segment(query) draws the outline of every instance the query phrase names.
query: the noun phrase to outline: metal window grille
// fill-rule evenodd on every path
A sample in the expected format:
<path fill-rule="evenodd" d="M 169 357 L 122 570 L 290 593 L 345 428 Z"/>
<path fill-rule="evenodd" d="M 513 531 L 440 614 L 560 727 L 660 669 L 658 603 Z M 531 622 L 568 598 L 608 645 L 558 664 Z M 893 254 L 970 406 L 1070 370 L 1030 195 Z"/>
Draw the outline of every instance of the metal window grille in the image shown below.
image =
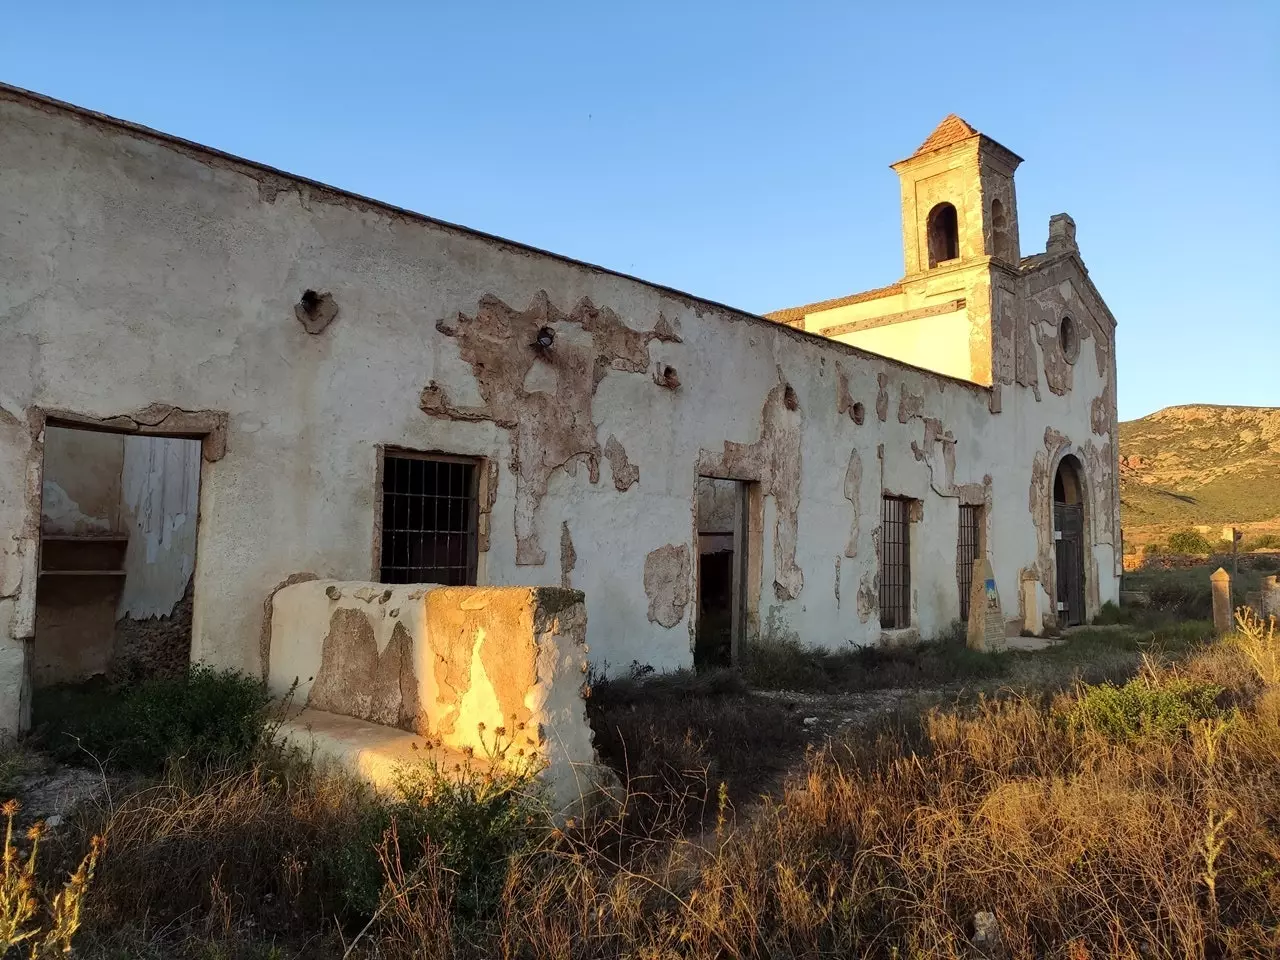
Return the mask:
<path fill-rule="evenodd" d="M 960 617 L 964 621 L 968 622 L 974 560 L 979 558 L 979 539 L 980 507 L 973 505 L 960 505 L 956 572 L 960 601 Z"/>
<path fill-rule="evenodd" d="M 904 628 L 910 626 L 909 503 L 908 499 L 884 497 L 882 501 L 881 555 L 880 566 L 880 619 L 882 628 L 890 629 Z"/>
<path fill-rule="evenodd" d="M 384 456 L 382 484 L 382 516 L 380 576 L 383 583 L 433 583 L 449 585 L 475 585 L 476 579 L 478 476 L 475 460 L 387 452 Z"/>

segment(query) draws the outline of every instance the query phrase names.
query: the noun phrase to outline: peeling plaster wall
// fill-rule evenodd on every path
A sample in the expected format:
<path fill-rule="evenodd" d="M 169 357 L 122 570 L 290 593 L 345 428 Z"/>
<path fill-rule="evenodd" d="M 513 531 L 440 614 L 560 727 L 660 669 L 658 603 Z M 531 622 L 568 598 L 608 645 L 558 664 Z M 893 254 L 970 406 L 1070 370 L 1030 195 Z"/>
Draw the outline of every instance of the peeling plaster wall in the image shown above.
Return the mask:
<path fill-rule="evenodd" d="M 117 615 L 137 620 L 170 616 L 184 595 L 194 571 L 201 461 L 200 442 L 178 438 L 129 436 L 123 438 L 124 453 L 121 483 L 122 493 L 122 524 L 130 536 L 125 558 L 126 575 Z"/>
<path fill-rule="evenodd" d="M 1035 520 L 1034 571 L 1039 581 L 1038 610 L 1020 610 L 1028 623 L 1043 623 L 1055 616 L 1051 593 L 1055 576 L 1052 531 L 1052 485 L 1062 456 L 1075 455 L 1084 469 L 1085 515 L 1086 610 L 1091 616 L 1103 602 L 1118 601 L 1121 556 L 1117 453 L 1118 428 L 1115 399 L 1116 368 L 1114 322 L 1073 250 L 1045 260 L 1023 278 L 1022 314 L 1014 316 L 1015 355 L 1023 357 L 1024 388 L 1009 393 L 1009 411 L 1019 422 L 1019 446 L 1033 453 L 1027 505 Z M 1069 361 L 1062 348 L 1058 334 L 1063 317 L 1071 317 L 1079 338 L 1078 355 Z"/>
<path fill-rule="evenodd" d="M 493 502 L 479 570 L 489 584 L 571 584 L 586 593 L 592 660 L 619 668 L 636 659 L 663 669 L 689 664 L 697 549 L 692 519 L 698 474 L 757 482 L 763 501 L 755 571 L 763 586 L 748 626 L 833 646 L 879 639 L 875 586 L 882 490 L 921 499 L 912 578 L 920 633 L 943 630 L 959 609 L 954 567 L 958 506 L 964 496 L 989 498 L 988 539 L 1002 596 L 1019 596 L 1019 572 L 1036 564 L 1038 536 L 1027 508 L 1033 460 L 1049 421 L 1084 446 L 1100 379 L 1059 396 L 1043 387 L 1040 408 L 1026 389 L 1005 386 L 1003 411 L 989 389 L 945 378 L 663 288 L 413 215 L 0 89 L 0 216 L 8 226 L 0 238 L 0 325 L 0 708 L 3 727 L 17 723 L 23 640 L 31 636 L 43 413 L 174 425 L 214 434 L 204 444 L 191 656 L 252 671 L 261 669 L 262 606 L 273 586 L 302 571 L 348 581 L 372 577 L 378 444 L 488 458 Z M 294 313 L 304 290 L 324 291 L 340 311 L 323 331 L 309 334 Z M 687 550 L 688 564 L 662 562 L 656 582 L 649 557 L 667 547 Z M 540 356 L 530 344 L 542 325 L 552 329 L 555 343 Z M 1092 343 L 1084 342 L 1075 376 L 1093 370 Z M 841 556 L 840 572 L 844 610 L 828 578 Z M 860 483 L 849 481 L 853 454 L 861 464 Z M 662 598 L 655 608 L 648 583 L 660 582 Z M 1097 457 L 1110 438 L 1092 437 Z"/>
<path fill-rule="evenodd" d="M 1091 616 L 1105 600 L 1118 600 L 1120 566 L 1118 473 L 1115 467 L 1116 418 L 1114 320 L 1091 283 L 1072 243 L 1051 254 L 1034 257 L 1021 270 L 982 258 L 938 268 L 900 282 L 903 292 L 805 316 L 805 329 L 832 332 L 854 312 L 864 320 L 942 298 L 964 296 L 970 320 L 970 371 L 989 370 L 995 389 L 989 394 L 989 414 L 971 428 L 959 426 L 931 409 L 927 394 L 915 391 L 909 381 L 881 376 L 874 396 L 876 417 L 884 423 L 923 424 L 923 436 L 909 440 L 912 454 L 929 472 L 931 490 L 940 497 L 985 505 L 991 554 L 1003 596 L 1019 598 L 1019 609 L 1008 609 L 1009 620 L 1038 629 L 1055 617 L 1052 482 L 1058 459 L 1068 452 L 1085 468 L 1087 492 L 1086 609 Z M 905 333 L 892 342 L 875 344 L 884 353 L 937 369 L 936 356 Z M 965 449 L 982 433 L 1004 437 L 980 472 L 965 466 Z M 1028 612 L 1018 577 L 1010 579 L 1005 557 L 1027 556 L 1023 573 L 1038 580 L 1034 608 Z M 908 497 L 911 479 L 896 462 L 897 447 L 890 437 L 885 487 Z M 874 573 L 864 572 L 858 594 L 859 614 L 871 620 L 878 586 Z M 933 588 L 915 590 L 917 605 L 939 609 L 946 606 L 946 587 L 940 582 Z M 1068 358 L 1059 337 L 1063 316 L 1072 318 L 1080 342 L 1076 357 Z M 932 538 L 935 525 L 927 520 L 912 533 Z M 938 537 L 946 537 L 953 504 L 941 503 L 947 518 Z M 876 328 L 869 333 L 914 326 L 915 322 Z M 853 390 L 840 408 L 852 409 Z M 1047 431 L 1061 439 L 1048 446 Z M 948 548 L 940 538 L 935 547 Z"/>

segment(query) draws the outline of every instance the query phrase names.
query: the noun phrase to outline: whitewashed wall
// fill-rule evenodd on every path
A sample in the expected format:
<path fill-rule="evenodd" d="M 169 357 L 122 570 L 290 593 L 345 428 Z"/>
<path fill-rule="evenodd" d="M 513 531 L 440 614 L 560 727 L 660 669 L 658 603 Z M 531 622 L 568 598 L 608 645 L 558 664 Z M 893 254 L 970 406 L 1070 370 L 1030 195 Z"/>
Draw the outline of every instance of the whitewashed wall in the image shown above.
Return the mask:
<path fill-rule="evenodd" d="M 978 485 L 991 476 L 990 541 L 1002 596 L 1016 607 L 1019 572 L 1036 561 L 1037 538 L 1028 501 L 1034 455 L 1044 447 L 1045 426 L 1087 438 L 1090 418 L 1071 397 L 1020 405 L 1005 388 L 1003 414 L 990 414 L 990 393 L 666 289 L 285 178 L 275 173 L 0 89 L 0 331 L 0 728 L 16 726 L 22 641 L 31 635 L 34 592 L 33 511 L 44 410 L 107 418 L 163 403 L 185 410 L 227 413 L 226 455 L 202 465 L 192 657 L 253 670 L 261 666 L 263 602 L 284 579 L 303 573 L 346 580 L 374 578 L 375 478 L 379 443 L 489 458 L 499 469 L 484 576 L 493 584 L 569 584 L 586 592 L 591 659 L 622 666 L 636 659 L 663 669 L 691 663 L 692 583 L 673 627 L 656 622 L 646 586 L 646 559 L 659 547 L 684 545 L 696 561 L 694 506 L 698 463 L 731 443 L 754 444 L 769 429 L 799 431 L 796 553 L 804 587 L 787 599 L 775 588 L 777 492 L 764 503 L 760 629 L 828 645 L 876 641 L 877 617 L 859 615 L 857 593 L 874 575 L 881 487 L 924 500 L 913 556 L 917 628 L 926 637 L 943 629 L 959 610 L 954 567 L 958 500 L 947 487 L 942 443 L 927 443 L 930 417 L 954 439 L 955 482 Z M 607 461 L 593 485 L 579 459 L 551 473 L 535 521 L 546 563 L 517 566 L 512 431 L 494 423 L 427 415 L 419 406 L 422 389 L 434 380 L 458 407 L 481 400 L 474 369 L 436 323 L 474 315 L 486 295 L 523 311 L 542 293 L 566 314 L 584 298 L 613 311 L 634 332 L 669 324 L 683 342 L 650 342 L 649 361 L 678 370 L 678 390 L 658 385 L 650 371 L 606 370 L 582 408 L 563 412 L 593 425 L 600 448 L 614 435 L 639 473 L 639 482 L 619 491 Z M 340 314 L 322 334 L 307 334 L 293 309 L 306 288 L 333 294 Z M 584 349 L 585 328 L 560 321 L 556 341 L 566 351 Z M 867 415 L 861 426 L 839 408 L 841 375 Z M 764 412 L 772 390 L 790 383 L 799 409 Z M 567 571 L 556 548 L 566 524 L 576 560 Z M 863 479 L 849 500 L 850 460 L 856 451 Z"/>

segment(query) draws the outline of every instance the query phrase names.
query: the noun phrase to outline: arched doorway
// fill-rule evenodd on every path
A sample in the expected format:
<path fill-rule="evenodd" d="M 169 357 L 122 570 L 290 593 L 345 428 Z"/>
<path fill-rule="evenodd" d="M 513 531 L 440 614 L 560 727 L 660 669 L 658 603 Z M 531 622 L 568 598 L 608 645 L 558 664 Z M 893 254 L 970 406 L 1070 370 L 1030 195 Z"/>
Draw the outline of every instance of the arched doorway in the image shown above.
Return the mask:
<path fill-rule="evenodd" d="M 1085 546 L 1084 489 L 1080 462 L 1073 456 L 1063 456 L 1056 473 L 1053 492 L 1054 502 L 1053 506 L 1056 571 L 1056 604 L 1059 622 L 1063 627 L 1085 623 L 1085 573 L 1084 552 Z"/>

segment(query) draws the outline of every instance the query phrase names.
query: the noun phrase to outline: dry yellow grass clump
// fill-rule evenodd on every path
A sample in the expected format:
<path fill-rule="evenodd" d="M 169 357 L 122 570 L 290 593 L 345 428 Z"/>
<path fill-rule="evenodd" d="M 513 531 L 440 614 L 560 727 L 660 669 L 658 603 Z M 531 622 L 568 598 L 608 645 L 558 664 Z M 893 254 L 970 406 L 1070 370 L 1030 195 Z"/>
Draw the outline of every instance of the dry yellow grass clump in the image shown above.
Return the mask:
<path fill-rule="evenodd" d="M 0 805 L 0 814 L 6 821 L 0 869 L 0 957 L 16 956 L 17 952 L 25 951 L 32 960 L 40 960 L 68 954 L 72 951 L 72 941 L 80 926 L 85 896 L 102 850 L 101 837 L 92 838 L 90 848 L 76 869 L 56 893 L 42 888 L 37 873 L 40 842 L 44 832 L 43 825 L 37 822 L 24 833 L 30 846 L 23 854 L 14 836 L 14 825 L 21 806 L 12 798 Z"/>

